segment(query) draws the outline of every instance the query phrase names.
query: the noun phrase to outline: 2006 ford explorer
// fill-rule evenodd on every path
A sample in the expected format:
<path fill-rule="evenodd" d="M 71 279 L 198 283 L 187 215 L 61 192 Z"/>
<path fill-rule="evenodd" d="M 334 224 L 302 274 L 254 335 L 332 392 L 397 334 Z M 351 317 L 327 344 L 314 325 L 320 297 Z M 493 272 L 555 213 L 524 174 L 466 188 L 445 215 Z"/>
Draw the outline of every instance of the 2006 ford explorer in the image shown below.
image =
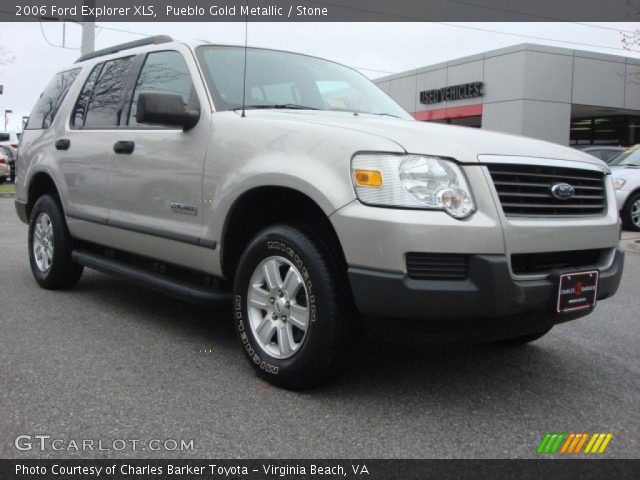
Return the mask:
<path fill-rule="evenodd" d="M 520 345 L 543 336 L 556 324 L 590 314 L 597 302 L 615 294 L 623 271 L 623 253 L 618 247 L 620 228 L 613 183 L 607 166 L 590 155 L 552 143 L 473 129 L 416 121 L 361 74 L 342 65 L 305 55 L 271 50 L 206 44 L 188 45 L 160 36 L 88 54 L 54 77 L 34 107 L 20 145 L 15 204 L 20 219 L 29 224 L 28 249 L 33 276 L 44 289 L 70 289 L 80 278 L 84 267 L 100 270 L 194 302 L 230 304 L 241 347 L 258 374 L 274 384 L 293 389 L 310 388 L 332 380 L 344 370 L 354 342 L 367 328 L 388 335 L 470 338 Z"/>

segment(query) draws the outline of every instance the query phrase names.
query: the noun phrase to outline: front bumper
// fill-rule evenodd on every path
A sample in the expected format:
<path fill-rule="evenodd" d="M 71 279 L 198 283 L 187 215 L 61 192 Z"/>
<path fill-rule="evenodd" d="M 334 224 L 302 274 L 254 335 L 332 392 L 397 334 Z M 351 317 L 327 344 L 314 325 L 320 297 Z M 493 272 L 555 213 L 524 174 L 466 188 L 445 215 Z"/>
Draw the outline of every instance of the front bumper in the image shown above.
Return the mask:
<path fill-rule="evenodd" d="M 464 280 L 415 280 L 402 273 L 391 273 L 352 267 L 349 271 L 349 278 L 357 307 L 367 320 L 372 329 L 414 335 L 438 337 L 506 338 L 540 331 L 554 324 L 584 316 L 591 311 L 587 310 L 570 315 L 554 313 L 553 306 L 557 288 L 552 276 L 537 280 L 516 280 L 512 278 L 506 255 L 473 255 L 469 261 L 468 279 Z M 610 267 L 600 271 L 597 299 L 601 300 L 612 296 L 618 289 L 623 269 L 624 251 L 617 247 Z M 397 320 L 391 329 L 389 320 Z"/>
<path fill-rule="evenodd" d="M 623 209 L 626 202 L 628 198 L 631 193 L 631 191 L 620 190 L 616 190 L 615 192 L 616 198 L 617 208 L 620 212 Z"/>

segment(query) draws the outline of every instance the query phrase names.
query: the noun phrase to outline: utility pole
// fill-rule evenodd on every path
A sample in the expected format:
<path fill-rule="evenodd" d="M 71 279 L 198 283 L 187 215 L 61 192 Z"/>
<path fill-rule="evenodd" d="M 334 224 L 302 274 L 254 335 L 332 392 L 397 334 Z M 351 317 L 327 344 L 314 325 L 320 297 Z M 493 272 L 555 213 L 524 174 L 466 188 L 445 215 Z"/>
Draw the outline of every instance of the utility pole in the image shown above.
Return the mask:
<path fill-rule="evenodd" d="M 95 21 L 84 21 L 81 23 L 82 29 L 82 33 L 81 56 L 91 52 L 95 51 Z"/>
<path fill-rule="evenodd" d="M 82 33 L 81 56 L 95 51 L 95 16 L 90 15 L 88 16 L 83 16 L 81 24 L 82 28 Z M 91 8 L 95 8 L 95 0 L 84 0 L 84 5 Z"/>

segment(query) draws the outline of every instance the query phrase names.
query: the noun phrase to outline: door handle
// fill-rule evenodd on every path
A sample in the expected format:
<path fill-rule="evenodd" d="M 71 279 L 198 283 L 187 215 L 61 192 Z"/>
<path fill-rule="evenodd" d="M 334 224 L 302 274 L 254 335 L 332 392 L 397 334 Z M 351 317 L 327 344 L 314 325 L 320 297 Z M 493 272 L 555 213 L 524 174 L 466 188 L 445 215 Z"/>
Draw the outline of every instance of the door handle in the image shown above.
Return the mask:
<path fill-rule="evenodd" d="M 61 138 L 63 139 L 58 139 L 55 143 L 55 148 L 58 150 L 67 150 L 70 146 L 70 141 L 69 139 Z"/>
<path fill-rule="evenodd" d="M 120 154 L 130 154 L 134 151 L 135 143 L 132 141 L 119 141 L 114 144 L 113 149 L 115 153 Z"/>

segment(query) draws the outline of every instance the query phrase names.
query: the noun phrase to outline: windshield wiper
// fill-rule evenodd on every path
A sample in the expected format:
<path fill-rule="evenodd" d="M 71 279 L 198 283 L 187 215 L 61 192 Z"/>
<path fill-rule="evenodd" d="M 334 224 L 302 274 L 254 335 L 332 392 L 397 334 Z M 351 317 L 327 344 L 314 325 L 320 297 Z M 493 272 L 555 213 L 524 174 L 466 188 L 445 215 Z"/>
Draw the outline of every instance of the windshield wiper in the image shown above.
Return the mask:
<path fill-rule="evenodd" d="M 295 104 L 288 103 L 286 104 L 275 104 L 253 105 L 249 105 L 245 106 L 244 109 L 286 109 L 309 110 L 319 110 L 313 107 Z M 243 107 L 236 107 L 233 111 L 242 110 Z"/>

